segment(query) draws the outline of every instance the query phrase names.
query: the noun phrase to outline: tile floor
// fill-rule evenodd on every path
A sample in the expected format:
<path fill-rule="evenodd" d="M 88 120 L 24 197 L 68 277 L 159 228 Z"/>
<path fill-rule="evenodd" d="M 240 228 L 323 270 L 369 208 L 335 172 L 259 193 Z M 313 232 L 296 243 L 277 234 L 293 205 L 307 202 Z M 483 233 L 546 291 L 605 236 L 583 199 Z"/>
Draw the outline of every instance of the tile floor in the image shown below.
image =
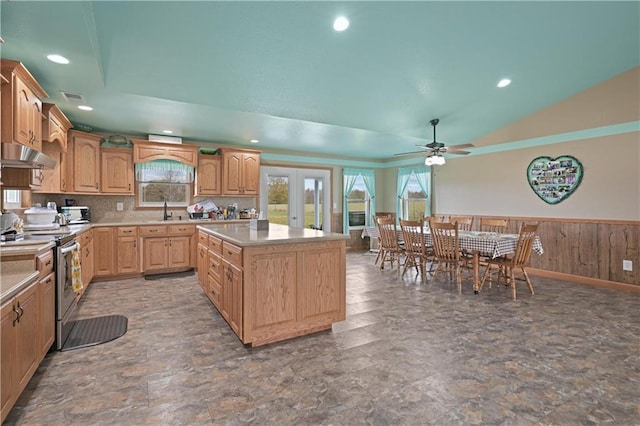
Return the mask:
<path fill-rule="evenodd" d="M 130 330 L 120 339 L 98 346 L 48 355 L 5 423 L 11 425 L 128 425 L 273 424 L 334 425 L 460 424 L 555 425 L 593 424 L 640 425 L 640 295 L 534 277 L 535 297 L 522 284 L 517 302 L 511 301 L 509 288 L 491 289 L 474 296 L 469 282 L 463 284 L 463 295 L 457 295 L 455 284 L 442 280 L 424 284 L 412 274 L 399 279 L 394 270 L 378 271 L 370 253 L 349 253 L 347 261 L 347 320 L 334 325 L 333 330 L 253 349 L 243 346 L 200 290 L 194 277 L 156 281 L 136 279 L 92 284 L 78 308 L 78 318 L 112 314 L 127 315 Z"/>

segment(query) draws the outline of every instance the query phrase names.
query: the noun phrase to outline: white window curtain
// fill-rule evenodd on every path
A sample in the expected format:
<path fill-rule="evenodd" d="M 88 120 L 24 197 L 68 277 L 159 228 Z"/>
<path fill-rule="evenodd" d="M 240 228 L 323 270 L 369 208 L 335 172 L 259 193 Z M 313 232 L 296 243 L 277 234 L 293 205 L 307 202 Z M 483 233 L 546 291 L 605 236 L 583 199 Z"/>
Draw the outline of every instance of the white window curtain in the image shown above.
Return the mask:
<path fill-rule="evenodd" d="M 397 190 L 397 198 L 396 217 L 398 218 L 402 217 L 402 198 L 412 174 L 415 174 L 416 178 L 421 189 L 426 194 L 425 207 L 425 216 L 431 216 L 430 203 L 430 195 L 429 191 L 430 183 L 430 169 L 426 166 L 414 166 L 416 167 L 400 168 L 398 169 Z"/>
<path fill-rule="evenodd" d="M 375 212 L 375 174 L 374 170 L 364 169 L 353 169 L 345 168 L 343 171 L 343 190 L 344 194 L 343 205 L 343 234 L 349 234 L 348 198 L 353 189 L 353 188 L 358 176 L 362 176 L 366 189 L 370 198 L 369 207 L 369 212 Z"/>

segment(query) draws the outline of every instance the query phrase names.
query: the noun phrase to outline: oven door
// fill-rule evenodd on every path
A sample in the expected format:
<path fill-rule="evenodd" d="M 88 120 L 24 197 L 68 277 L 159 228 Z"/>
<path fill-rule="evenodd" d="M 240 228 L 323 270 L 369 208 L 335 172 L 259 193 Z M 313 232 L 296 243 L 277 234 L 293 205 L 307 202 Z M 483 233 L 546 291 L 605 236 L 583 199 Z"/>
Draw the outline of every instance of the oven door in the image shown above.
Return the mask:
<path fill-rule="evenodd" d="M 57 272 L 57 301 L 56 318 L 57 322 L 56 331 L 56 343 L 57 349 L 61 349 L 71 330 L 73 324 L 70 320 L 77 304 L 77 298 L 72 286 L 72 265 L 73 251 L 76 250 L 76 240 L 72 240 L 62 246 L 58 247 L 57 263 L 58 267 Z"/>

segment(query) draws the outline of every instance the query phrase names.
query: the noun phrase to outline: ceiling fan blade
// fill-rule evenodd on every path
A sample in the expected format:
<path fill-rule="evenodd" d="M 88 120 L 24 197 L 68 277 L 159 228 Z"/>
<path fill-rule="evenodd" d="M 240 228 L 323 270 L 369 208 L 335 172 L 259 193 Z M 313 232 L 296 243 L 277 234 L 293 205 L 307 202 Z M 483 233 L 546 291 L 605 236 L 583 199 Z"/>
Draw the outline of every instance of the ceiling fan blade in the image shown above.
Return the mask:
<path fill-rule="evenodd" d="M 468 151 L 455 150 L 447 149 L 446 153 L 448 154 L 463 155 L 467 155 L 471 153 Z"/>
<path fill-rule="evenodd" d="M 425 154 L 426 151 L 413 151 L 409 152 L 395 153 L 394 156 L 400 156 L 414 154 Z"/>
<path fill-rule="evenodd" d="M 461 144 L 457 145 L 447 146 L 448 151 L 449 150 L 453 149 L 453 150 L 457 149 L 468 148 L 474 147 L 474 145 L 470 143 L 466 143 L 468 144 Z"/>

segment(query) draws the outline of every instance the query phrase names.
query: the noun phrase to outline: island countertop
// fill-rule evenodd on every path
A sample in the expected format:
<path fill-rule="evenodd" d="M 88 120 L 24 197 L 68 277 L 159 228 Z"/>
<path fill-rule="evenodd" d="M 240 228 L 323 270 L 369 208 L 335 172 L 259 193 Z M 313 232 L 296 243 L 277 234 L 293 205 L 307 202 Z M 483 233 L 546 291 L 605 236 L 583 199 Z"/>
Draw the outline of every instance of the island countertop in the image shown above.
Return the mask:
<path fill-rule="evenodd" d="M 202 224 L 197 226 L 198 229 L 243 247 L 244 246 L 296 243 L 302 243 L 316 241 L 347 240 L 349 236 L 342 234 L 325 232 L 323 231 L 304 228 L 297 228 L 284 225 L 274 224 L 270 223 L 268 230 L 251 230 L 249 224 L 228 223 L 230 224 Z"/>

